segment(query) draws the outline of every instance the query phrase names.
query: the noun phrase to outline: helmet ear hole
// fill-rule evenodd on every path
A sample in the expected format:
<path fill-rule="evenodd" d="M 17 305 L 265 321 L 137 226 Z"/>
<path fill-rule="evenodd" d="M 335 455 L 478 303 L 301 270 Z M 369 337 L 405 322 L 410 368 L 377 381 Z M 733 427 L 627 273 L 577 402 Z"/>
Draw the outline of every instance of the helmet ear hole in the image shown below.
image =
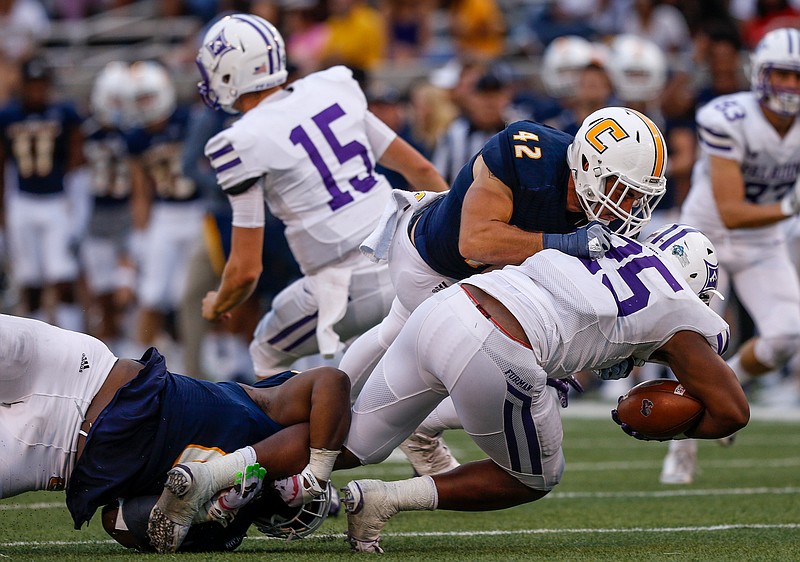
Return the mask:
<path fill-rule="evenodd" d="M 231 75 L 229 74 L 227 74 L 223 76 L 221 81 L 225 84 L 229 84 L 231 79 Z"/>
<path fill-rule="evenodd" d="M 589 167 L 589 163 L 588 160 L 585 155 L 581 154 L 582 161 L 581 165 L 582 167 L 584 172 L 588 171 Z"/>

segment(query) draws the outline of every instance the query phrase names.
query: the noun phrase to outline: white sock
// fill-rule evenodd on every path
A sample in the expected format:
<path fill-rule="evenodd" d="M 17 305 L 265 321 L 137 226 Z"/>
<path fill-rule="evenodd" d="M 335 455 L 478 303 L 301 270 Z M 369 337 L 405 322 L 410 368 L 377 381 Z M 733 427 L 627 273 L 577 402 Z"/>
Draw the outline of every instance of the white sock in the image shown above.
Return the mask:
<path fill-rule="evenodd" d="M 735 374 L 737 378 L 741 384 L 745 384 L 754 378 L 744 368 L 741 363 L 741 357 L 739 353 L 738 353 L 728 361 L 728 365 Z"/>
<path fill-rule="evenodd" d="M 434 480 L 429 476 L 423 476 L 400 481 L 384 482 L 391 503 L 400 511 L 435 510 L 438 505 L 438 493 Z"/>
<path fill-rule="evenodd" d="M 256 452 L 253 448 L 248 446 L 237 450 L 229 454 L 214 459 L 205 463 L 210 470 L 216 491 L 233 486 L 237 472 L 244 474 L 246 467 L 257 462 Z"/>
<path fill-rule="evenodd" d="M 310 450 L 310 460 L 308 467 L 317 479 L 325 482 L 329 480 L 336 459 L 341 451 L 335 451 L 324 449 L 319 449 L 311 447 Z"/>

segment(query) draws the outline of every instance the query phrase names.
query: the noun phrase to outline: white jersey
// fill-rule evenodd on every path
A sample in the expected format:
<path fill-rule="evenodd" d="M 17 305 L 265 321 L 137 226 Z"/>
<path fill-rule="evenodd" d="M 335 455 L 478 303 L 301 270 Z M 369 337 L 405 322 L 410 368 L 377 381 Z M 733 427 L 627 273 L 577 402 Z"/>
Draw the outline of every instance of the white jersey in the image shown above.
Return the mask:
<path fill-rule="evenodd" d="M 207 142 L 205 152 L 216 172 L 218 182 L 229 195 L 235 195 L 244 186 L 258 178 L 271 213 L 286 225 L 286 237 L 294 255 L 304 273 L 311 273 L 353 251 L 373 229 L 389 199 L 391 189 L 388 181 L 374 170 L 376 162 L 396 137 L 395 133 L 368 111 L 365 97 L 349 69 L 340 66 L 309 75 L 267 98 L 227 129 Z M 233 225 L 239 227 L 237 213 L 234 205 Z"/>
<path fill-rule="evenodd" d="M 681 221 L 695 226 L 713 239 L 716 234 L 726 230 L 719 216 L 712 190 L 708 157 L 715 156 L 735 161 L 740 164 L 745 184 L 747 202 L 764 205 L 776 203 L 791 189 L 800 172 L 800 122 L 796 120 L 785 136 L 781 137 L 765 117 L 753 92 L 741 92 L 735 94 L 718 97 L 701 108 L 696 117 L 701 154 L 694 166 L 692 178 L 692 187 L 682 209 Z M 776 223 L 762 228 L 737 229 L 730 233 L 754 238 L 783 236 L 780 226 Z"/>
<path fill-rule="evenodd" d="M 702 334 L 717 353 L 724 353 L 729 341 L 729 325 L 698 298 L 682 278 L 649 247 L 614 235 L 612 249 L 596 261 L 575 258 L 554 250 L 540 251 L 521 264 L 470 278 L 463 282 L 477 286 L 501 301 L 520 322 L 529 338 L 538 361 L 551 378 L 558 378 L 583 370 L 610 366 L 628 357 L 646 360 L 678 331 L 689 330 Z"/>

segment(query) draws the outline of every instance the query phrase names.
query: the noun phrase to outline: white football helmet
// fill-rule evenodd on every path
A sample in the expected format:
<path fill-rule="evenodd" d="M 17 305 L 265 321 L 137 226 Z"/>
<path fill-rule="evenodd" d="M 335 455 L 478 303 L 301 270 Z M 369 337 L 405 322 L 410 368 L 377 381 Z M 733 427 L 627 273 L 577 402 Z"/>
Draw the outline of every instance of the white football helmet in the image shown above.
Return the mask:
<path fill-rule="evenodd" d="M 205 35 L 196 60 L 202 79 L 198 84 L 200 94 L 206 104 L 215 109 L 220 108 L 229 113 L 237 113 L 232 104 L 243 94 L 268 89 L 285 83 L 288 75 L 286 67 L 286 52 L 283 37 L 273 25 L 261 17 L 244 14 L 235 14 L 225 17 L 210 28 Z"/>
<path fill-rule="evenodd" d="M 259 531 L 269 536 L 289 540 L 303 538 L 313 533 L 323 524 L 329 513 L 333 493 L 337 493 L 329 481 L 326 490 L 318 497 L 305 504 L 296 508 L 289 514 L 283 514 L 273 513 L 269 515 L 255 518 L 253 523 Z"/>
<path fill-rule="evenodd" d="M 770 84 L 769 77 L 772 69 L 782 69 L 800 72 L 800 30 L 792 28 L 780 28 L 769 32 L 760 41 L 751 55 L 751 88 L 758 96 L 761 103 L 774 112 L 786 116 L 793 116 L 800 113 L 800 90 L 791 90 L 775 89 Z"/>
<path fill-rule="evenodd" d="M 589 219 L 609 224 L 614 232 L 634 237 L 650 220 L 653 209 L 666 191 L 667 148 L 663 135 L 653 121 L 638 111 L 622 107 L 607 107 L 590 114 L 583 122 L 567 152 L 567 159 L 580 203 Z M 636 198 L 629 212 L 625 208 L 631 198 Z M 608 178 L 614 178 L 614 183 L 608 182 Z"/>
<path fill-rule="evenodd" d="M 543 54 L 540 74 L 542 82 L 548 95 L 555 98 L 561 98 L 573 95 L 576 89 L 579 72 L 593 61 L 593 55 L 594 51 L 592 43 L 582 37 L 574 35 L 556 37 L 547 47 Z"/>
<path fill-rule="evenodd" d="M 150 126 L 171 116 L 177 107 L 177 97 L 173 82 L 166 68 L 157 62 L 153 61 L 137 61 L 130 66 L 130 76 L 133 86 L 133 95 L 136 115 L 135 119 L 138 126 Z"/>
<path fill-rule="evenodd" d="M 618 97 L 625 102 L 648 102 L 658 99 L 664 88 L 667 78 L 667 60 L 662 50 L 654 42 L 632 34 L 623 34 L 617 36 L 611 44 L 609 64 L 609 73 Z"/>
<path fill-rule="evenodd" d="M 654 248 L 677 268 L 691 288 L 705 304 L 709 304 L 712 296 L 716 295 L 723 298 L 717 290 L 718 278 L 718 258 L 714 247 L 710 240 L 701 232 L 690 226 L 683 224 L 667 224 L 647 237 L 645 243 Z"/>
<path fill-rule="evenodd" d="M 106 127 L 126 128 L 134 122 L 134 87 L 128 64 L 120 61 L 114 61 L 106 64 L 96 77 L 90 95 L 90 106 L 92 114 L 99 123 Z"/>

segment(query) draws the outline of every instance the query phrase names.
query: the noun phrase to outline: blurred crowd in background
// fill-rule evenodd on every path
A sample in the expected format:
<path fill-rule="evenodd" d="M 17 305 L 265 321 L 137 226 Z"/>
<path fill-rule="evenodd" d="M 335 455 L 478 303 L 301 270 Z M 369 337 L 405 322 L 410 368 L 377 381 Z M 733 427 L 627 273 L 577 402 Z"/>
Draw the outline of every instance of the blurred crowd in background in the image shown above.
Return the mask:
<path fill-rule="evenodd" d="M 264 275 L 258 296 L 228 324 L 211 326 L 200 318 L 200 300 L 218 282 L 230 227 L 228 206 L 203 155 L 204 142 L 231 120 L 201 105 L 194 86 L 199 78 L 194 60 L 203 33 L 213 21 L 230 11 L 252 12 L 274 23 L 286 39 L 291 80 L 338 63 L 351 67 L 361 83 L 372 111 L 433 162 L 449 181 L 467 160 L 510 121 L 530 118 L 574 134 L 584 117 L 604 106 L 624 104 L 652 117 L 666 135 L 669 151 L 668 191 L 649 230 L 677 219 L 680 205 L 689 188 L 696 151 L 695 109 L 716 96 L 749 89 L 747 53 L 767 31 L 779 27 L 800 27 L 800 0 L 165 0 L 160 2 L 113 0 L 0 0 L 0 100 L 5 106 L 30 97 L 34 88 L 45 88 L 43 104 L 68 102 L 75 110 L 74 131 L 60 157 L 70 209 L 64 231 L 80 267 L 75 275 L 19 277 L 7 253 L 7 235 L 0 237 L 1 311 L 38 317 L 101 337 L 119 355 L 133 356 L 155 343 L 176 363 L 171 369 L 218 379 L 251 379 L 247 341 L 272 297 L 299 274 L 277 223 L 267 228 Z M 165 219 L 184 227 L 179 234 L 159 225 L 158 198 L 129 197 L 138 175 L 159 182 L 154 166 L 161 166 L 173 188 L 192 185 L 185 214 Z M 138 79 L 129 84 L 140 108 L 134 115 L 113 115 L 114 61 L 128 65 Z M 111 171 L 97 159 L 98 132 L 113 130 L 125 136 Z M 129 149 L 140 130 L 160 139 L 171 149 L 160 160 Z M 145 266 L 149 254 L 168 240 L 176 245 L 167 266 Z M 728 314 L 735 333 L 748 334 L 748 320 L 732 306 Z M 14 197 L 16 177 L 6 166 L 4 197 Z M 401 176 L 384 171 L 395 188 L 408 189 Z M 114 267 L 91 263 L 105 251 Z M 146 267 L 160 267 L 160 284 Z M 786 227 L 796 232 L 796 219 L 789 219 Z"/>

